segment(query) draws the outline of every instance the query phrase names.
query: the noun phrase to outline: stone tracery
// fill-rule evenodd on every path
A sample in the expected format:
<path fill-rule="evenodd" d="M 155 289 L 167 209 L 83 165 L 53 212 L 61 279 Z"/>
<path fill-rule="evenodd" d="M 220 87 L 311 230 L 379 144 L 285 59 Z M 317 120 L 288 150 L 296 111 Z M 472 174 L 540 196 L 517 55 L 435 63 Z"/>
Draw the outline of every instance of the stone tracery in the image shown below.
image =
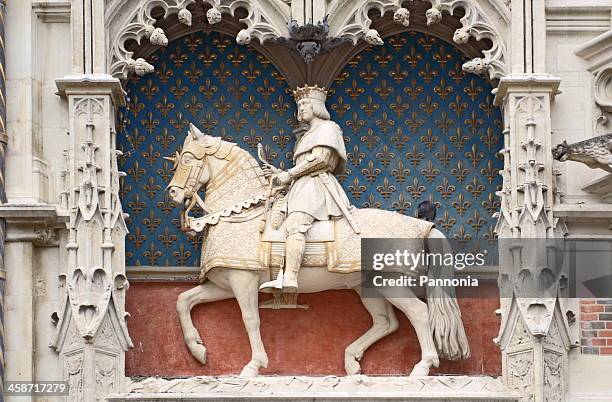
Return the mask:
<path fill-rule="evenodd" d="M 187 27 L 192 27 L 192 14 L 189 8 L 201 6 L 194 0 L 157 0 L 152 2 L 142 3 L 128 2 L 123 6 L 115 3 L 111 8 L 110 16 L 120 13 L 129 15 L 128 21 L 116 26 L 113 20 L 107 22 L 112 36 L 108 62 L 111 75 L 124 80 L 130 72 L 141 76 L 153 71 L 154 67 L 142 58 L 133 59 L 134 52 L 126 47 L 128 42 L 135 41 L 140 44 L 143 38 L 148 38 L 151 45 L 166 46 L 168 39 L 163 29 L 155 26 L 158 20 L 176 15 L 180 23 Z M 502 13 L 502 16 L 488 15 L 477 2 L 461 0 L 422 0 L 432 5 L 427 11 L 427 25 L 439 24 L 444 14 L 462 14 L 460 21 L 462 27 L 456 30 L 453 39 L 459 45 L 466 44 L 471 37 L 477 40 L 488 39 L 493 46 L 483 51 L 483 57 L 477 57 L 463 64 L 466 71 L 479 74 L 487 73 L 491 79 L 498 79 L 507 72 L 506 40 L 492 22 L 507 16 L 497 8 L 492 12 L 487 8 L 491 14 Z M 239 0 L 215 2 L 211 0 L 204 0 L 204 4 L 212 6 L 205 12 L 208 23 L 219 24 L 224 13 L 233 17 L 240 8 L 246 10 L 247 15 L 239 20 L 241 27 L 236 36 L 237 44 L 246 45 L 255 37 L 261 45 L 270 40 L 289 37 L 287 23 L 291 18 L 290 6 L 279 0 L 258 0 L 254 2 Z M 384 42 L 379 32 L 371 27 L 372 21 L 370 15 L 377 11 L 381 17 L 388 12 L 393 12 L 393 20 L 400 26 L 407 27 L 410 23 L 410 11 L 402 6 L 400 0 L 377 0 L 358 2 L 337 0 L 330 3 L 327 9 L 330 38 L 342 38 L 356 44 L 361 40 L 372 45 L 380 45 Z M 155 8 L 162 8 L 164 13 L 157 18 L 152 15 Z M 410 0 L 409 4 L 422 2 Z"/>

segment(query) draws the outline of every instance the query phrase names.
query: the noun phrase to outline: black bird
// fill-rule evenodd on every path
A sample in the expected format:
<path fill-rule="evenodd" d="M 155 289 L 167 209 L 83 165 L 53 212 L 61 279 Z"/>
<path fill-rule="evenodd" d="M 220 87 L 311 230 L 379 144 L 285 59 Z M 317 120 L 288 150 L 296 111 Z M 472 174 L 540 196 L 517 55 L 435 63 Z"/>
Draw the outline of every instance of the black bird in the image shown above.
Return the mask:
<path fill-rule="evenodd" d="M 417 214 L 417 218 L 425 220 L 433 223 L 436 216 L 436 208 L 435 204 L 427 200 L 418 204 Z"/>

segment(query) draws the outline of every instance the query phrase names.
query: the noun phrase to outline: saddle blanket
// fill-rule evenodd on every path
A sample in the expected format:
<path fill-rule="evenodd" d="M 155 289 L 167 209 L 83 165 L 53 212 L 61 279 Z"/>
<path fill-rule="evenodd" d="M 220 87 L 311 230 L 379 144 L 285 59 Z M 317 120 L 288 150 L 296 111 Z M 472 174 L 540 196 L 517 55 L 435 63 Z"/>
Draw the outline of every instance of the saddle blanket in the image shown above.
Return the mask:
<path fill-rule="evenodd" d="M 326 267 L 330 272 L 345 273 L 359 271 L 361 264 L 361 238 L 401 238 L 424 239 L 432 228 L 432 223 L 393 212 L 375 209 L 357 209 L 352 214 L 362 233 L 357 235 L 344 218 L 335 220 L 315 222 L 307 235 L 307 242 L 303 265 L 314 267 Z M 211 226 L 203 244 L 202 251 L 200 280 L 204 281 L 209 270 L 218 267 L 252 270 L 276 270 L 284 265 L 285 243 L 285 231 L 283 225 L 277 230 L 264 230 L 264 234 L 259 232 L 258 218 L 237 222 L 226 222 L 223 218 L 216 226 Z"/>

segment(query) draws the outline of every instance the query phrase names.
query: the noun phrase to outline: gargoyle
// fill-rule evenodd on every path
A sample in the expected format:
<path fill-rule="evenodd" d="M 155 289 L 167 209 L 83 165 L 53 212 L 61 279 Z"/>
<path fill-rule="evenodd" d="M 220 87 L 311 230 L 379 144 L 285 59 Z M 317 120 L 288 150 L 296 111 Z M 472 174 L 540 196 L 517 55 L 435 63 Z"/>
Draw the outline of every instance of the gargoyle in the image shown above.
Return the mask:
<path fill-rule="evenodd" d="M 580 162 L 588 166 L 593 169 L 598 168 L 602 169 L 608 172 L 612 173 L 612 133 L 603 135 L 572 144 L 568 144 L 566 141 L 556 146 L 553 150 L 553 158 L 562 162 L 569 160 Z"/>

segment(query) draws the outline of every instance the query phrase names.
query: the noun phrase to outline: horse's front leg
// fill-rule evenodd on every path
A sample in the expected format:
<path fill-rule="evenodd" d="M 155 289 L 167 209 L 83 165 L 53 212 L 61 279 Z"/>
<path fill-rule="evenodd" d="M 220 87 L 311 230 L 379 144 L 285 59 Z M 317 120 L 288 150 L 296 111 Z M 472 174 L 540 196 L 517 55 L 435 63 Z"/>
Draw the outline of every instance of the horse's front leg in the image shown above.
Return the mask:
<path fill-rule="evenodd" d="M 245 377 L 253 377 L 258 375 L 261 368 L 267 367 L 268 359 L 260 334 L 260 322 L 258 300 L 259 281 L 260 277 L 258 273 L 249 271 L 239 270 L 232 270 L 228 277 L 231 288 L 239 304 L 241 311 L 244 324 L 249 338 L 252 354 L 251 360 L 243 369 L 240 376 Z"/>
<path fill-rule="evenodd" d="M 199 304 L 207 302 L 212 302 L 233 297 L 232 292 L 228 289 L 223 289 L 208 280 L 204 283 L 180 294 L 177 301 L 177 310 L 185 342 L 192 355 L 202 364 L 206 364 L 206 349 L 192 321 L 191 315 L 191 311 L 193 307 Z"/>

